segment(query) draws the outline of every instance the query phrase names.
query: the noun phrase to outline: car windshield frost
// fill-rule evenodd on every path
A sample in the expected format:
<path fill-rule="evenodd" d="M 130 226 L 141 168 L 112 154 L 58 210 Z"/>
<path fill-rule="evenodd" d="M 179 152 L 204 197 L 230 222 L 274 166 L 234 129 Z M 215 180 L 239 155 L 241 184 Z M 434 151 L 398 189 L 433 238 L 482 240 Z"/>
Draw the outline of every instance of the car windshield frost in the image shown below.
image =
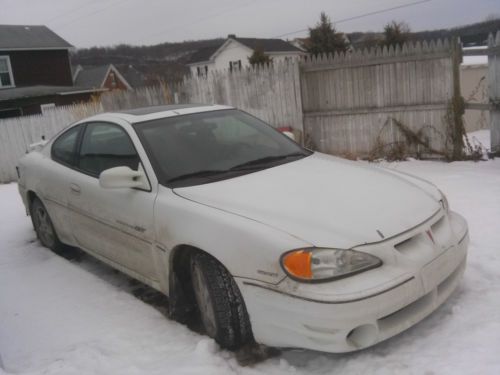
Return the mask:
<path fill-rule="evenodd" d="M 248 114 L 237 110 L 223 110 L 171 117 L 135 124 L 134 126 L 146 149 L 162 184 L 172 187 L 190 186 L 233 177 L 263 169 L 308 156 L 311 152 L 302 148 L 297 144 L 267 124 Z"/>

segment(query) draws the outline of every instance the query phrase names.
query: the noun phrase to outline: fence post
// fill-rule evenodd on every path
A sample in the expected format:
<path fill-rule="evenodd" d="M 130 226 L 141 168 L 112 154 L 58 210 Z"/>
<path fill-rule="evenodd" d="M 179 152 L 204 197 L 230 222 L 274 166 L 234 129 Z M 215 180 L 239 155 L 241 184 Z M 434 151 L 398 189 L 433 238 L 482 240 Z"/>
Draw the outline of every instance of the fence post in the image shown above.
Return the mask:
<path fill-rule="evenodd" d="M 488 42 L 488 67 L 489 93 L 490 113 L 491 153 L 500 156 L 500 31 L 497 31 L 496 35 L 490 34 Z"/>
<path fill-rule="evenodd" d="M 462 159 L 464 151 L 464 137 L 466 134 L 463 120 L 463 116 L 465 112 L 465 105 L 464 100 L 461 94 L 460 79 L 460 66 L 462 62 L 462 50 L 460 41 L 456 36 L 452 40 L 452 82 L 453 88 L 452 97 L 449 110 L 450 111 L 448 121 L 452 122 L 447 125 L 451 127 L 451 139 L 453 144 L 452 155 L 452 160 L 458 160 Z"/>

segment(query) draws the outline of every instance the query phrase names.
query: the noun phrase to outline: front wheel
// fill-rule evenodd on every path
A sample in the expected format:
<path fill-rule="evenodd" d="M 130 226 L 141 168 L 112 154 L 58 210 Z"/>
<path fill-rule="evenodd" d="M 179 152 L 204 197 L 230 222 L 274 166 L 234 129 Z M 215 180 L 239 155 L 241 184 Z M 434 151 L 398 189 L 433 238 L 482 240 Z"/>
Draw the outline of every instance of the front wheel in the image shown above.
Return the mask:
<path fill-rule="evenodd" d="M 42 202 L 37 198 L 35 198 L 31 206 L 30 212 L 32 219 L 33 225 L 36 232 L 38 238 L 43 246 L 48 248 L 52 250 L 57 253 L 60 253 L 66 249 L 66 245 L 60 242 L 58 237 L 56 233 L 48 212 Z"/>
<path fill-rule="evenodd" d="M 223 348 L 235 350 L 253 341 L 249 319 L 241 294 L 233 278 L 221 263 L 207 254 L 203 253 L 195 253 L 191 261 L 191 276 L 194 294 L 200 317 L 207 335 L 213 338 Z"/>

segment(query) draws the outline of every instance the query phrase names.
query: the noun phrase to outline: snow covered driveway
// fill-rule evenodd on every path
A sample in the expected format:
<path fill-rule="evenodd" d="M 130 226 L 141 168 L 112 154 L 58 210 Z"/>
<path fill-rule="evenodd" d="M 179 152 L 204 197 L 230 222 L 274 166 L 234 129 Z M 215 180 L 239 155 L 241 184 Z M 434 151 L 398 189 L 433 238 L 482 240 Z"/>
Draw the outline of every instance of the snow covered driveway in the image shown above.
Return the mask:
<path fill-rule="evenodd" d="M 444 163 L 415 161 L 384 165 L 423 177 L 437 184 L 448 196 L 451 208 L 463 214 L 469 222 L 471 242 L 467 269 L 461 286 L 445 305 L 418 325 L 398 336 L 367 350 L 353 354 L 335 355 L 304 351 L 285 351 L 278 357 L 269 359 L 252 367 L 240 367 L 232 353 L 220 350 L 212 340 L 194 333 L 184 326 L 166 319 L 161 312 L 161 301 L 138 284 L 87 256 L 68 259 L 55 255 L 38 245 L 29 218 L 25 216 L 15 183 L 0 186 L 0 354 L 6 373 L 23 374 L 228 374 L 330 374 L 372 373 L 379 374 L 500 374 L 500 160 L 493 161 Z M 154 302 L 145 300 L 150 293 Z"/>

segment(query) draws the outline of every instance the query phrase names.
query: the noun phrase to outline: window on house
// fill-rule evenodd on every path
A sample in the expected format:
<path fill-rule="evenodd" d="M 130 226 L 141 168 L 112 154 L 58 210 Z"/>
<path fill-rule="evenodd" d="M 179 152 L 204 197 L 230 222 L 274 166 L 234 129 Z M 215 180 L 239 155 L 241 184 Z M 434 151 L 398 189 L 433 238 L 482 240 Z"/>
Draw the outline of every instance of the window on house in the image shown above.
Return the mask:
<path fill-rule="evenodd" d="M 0 88 L 13 87 L 14 85 L 11 67 L 10 62 L 10 60 L 8 56 L 0 56 Z"/>
<path fill-rule="evenodd" d="M 115 73 L 114 72 L 110 72 L 111 87 L 116 88 L 117 85 Z"/>
<path fill-rule="evenodd" d="M 241 70 L 242 66 L 241 60 L 238 60 L 234 61 L 230 61 L 229 64 L 229 69 L 232 73 L 232 71 L 236 71 Z"/>
<path fill-rule="evenodd" d="M 200 76 L 207 76 L 208 74 L 208 66 L 206 65 L 204 66 L 198 66 L 197 69 L 197 75 Z"/>

